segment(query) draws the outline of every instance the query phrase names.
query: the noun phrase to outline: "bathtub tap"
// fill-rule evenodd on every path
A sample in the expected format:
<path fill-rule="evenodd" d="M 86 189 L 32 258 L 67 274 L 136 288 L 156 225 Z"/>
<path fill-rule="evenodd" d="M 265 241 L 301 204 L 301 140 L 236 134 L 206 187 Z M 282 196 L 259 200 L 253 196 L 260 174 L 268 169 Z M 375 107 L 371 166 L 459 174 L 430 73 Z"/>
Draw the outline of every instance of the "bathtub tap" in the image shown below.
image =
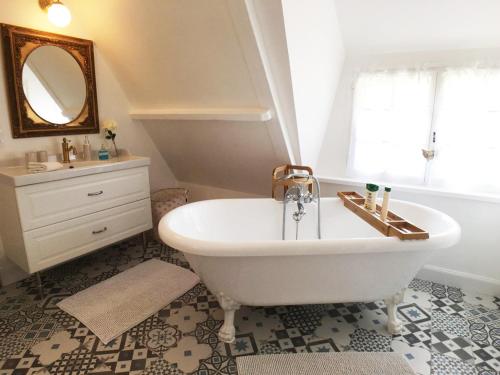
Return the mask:
<path fill-rule="evenodd" d="M 297 210 L 293 215 L 293 217 L 296 222 L 300 222 L 300 221 L 305 214 L 305 211 L 304 206 L 302 203 L 298 202 L 297 205 Z"/>
<path fill-rule="evenodd" d="M 304 193 L 304 189 L 303 185 L 292 186 L 287 192 L 284 199 L 284 208 L 288 202 L 296 202 L 297 206 L 297 211 L 292 215 L 295 221 L 299 222 L 305 214 L 304 203 L 308 203 L 312 201 L 312 194 L 309 192 Z"/>

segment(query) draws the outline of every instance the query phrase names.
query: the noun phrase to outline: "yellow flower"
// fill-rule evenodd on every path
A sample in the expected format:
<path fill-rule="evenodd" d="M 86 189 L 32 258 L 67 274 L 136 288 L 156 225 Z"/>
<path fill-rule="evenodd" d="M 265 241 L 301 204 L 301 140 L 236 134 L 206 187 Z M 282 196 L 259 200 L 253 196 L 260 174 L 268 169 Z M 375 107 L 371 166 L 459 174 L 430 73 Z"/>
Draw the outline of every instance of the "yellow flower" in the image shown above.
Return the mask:
<path fill-rule="evenodd" d="M 113 132 L 116 132 L 118 126 L 116 122 L 116 121 L 110 119 L 102 121 L 102 128 L 105 130 L 109 130 Z"/>

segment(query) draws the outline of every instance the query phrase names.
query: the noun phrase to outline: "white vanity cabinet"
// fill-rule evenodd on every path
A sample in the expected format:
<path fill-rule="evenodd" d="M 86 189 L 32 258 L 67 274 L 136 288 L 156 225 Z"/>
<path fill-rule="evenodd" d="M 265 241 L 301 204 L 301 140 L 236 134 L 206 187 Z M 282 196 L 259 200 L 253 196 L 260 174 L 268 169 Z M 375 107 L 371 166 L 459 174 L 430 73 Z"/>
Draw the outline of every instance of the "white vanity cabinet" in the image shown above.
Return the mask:
<path fill-rule="evenodd" d="M 28 273 L 34 273 L 56 265 L 118 241 L 144 232 L 152 228 L 149 176 L 148 170 L 149 158 L 127 156 L 116 160 L 72 163 L 73 169 L 68 166 L 61 170 L 29 175 L 24 167 L 0 168 L 0 232 L 6 256 Z"/>

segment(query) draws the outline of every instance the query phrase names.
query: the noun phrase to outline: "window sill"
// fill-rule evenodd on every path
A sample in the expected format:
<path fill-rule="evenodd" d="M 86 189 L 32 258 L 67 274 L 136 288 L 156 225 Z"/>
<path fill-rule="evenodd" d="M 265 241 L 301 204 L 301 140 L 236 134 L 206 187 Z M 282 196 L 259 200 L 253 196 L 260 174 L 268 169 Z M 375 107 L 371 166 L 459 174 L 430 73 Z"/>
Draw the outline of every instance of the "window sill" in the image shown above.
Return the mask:
<path fill-rule="evenodd" d="M 480 194 L 465 193 L 452 191 L 436 188 L 412 185 L 396 184 L 390 184 L 390 186 L 398 191 L 445 197 L 451 198 L 473 200 L 494 203 L 500 203 L 500 195 Z M 359 180 L 352 178 L 318 176 L 318 178 L 321 183 L 325 183 L 361 187 L 365 188 L 366 181 Z M 383 185 L 388 184 L 375 181 L 374 182 Z"/>

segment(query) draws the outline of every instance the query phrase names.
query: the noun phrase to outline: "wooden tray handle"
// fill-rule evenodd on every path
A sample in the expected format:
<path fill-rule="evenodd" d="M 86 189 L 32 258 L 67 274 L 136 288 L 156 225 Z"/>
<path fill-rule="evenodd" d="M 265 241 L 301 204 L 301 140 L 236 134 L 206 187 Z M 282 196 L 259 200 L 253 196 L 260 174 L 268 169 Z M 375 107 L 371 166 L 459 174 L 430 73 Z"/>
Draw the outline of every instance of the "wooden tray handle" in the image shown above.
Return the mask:
<path fill-rule="evenodd" d="M 273 169 L 272 176 L 272 198 L 276 197 L 275 193 L 278 186 L 283 186 L 283 193 L 285 194 L 290 186 L 303 184 L 302 185 L 307 184 L 310 192 L 312 193 L 313 189 L 313 180 L 311 179 L 306 180 L 302 179 L 282 180 L 278 179 L 282 177 L 294 172 L 299 171 L 303 171 L 307 172 L 307 174 L 313 176 L 313 171 L 311 167 L 305 166 L 287 164 L 285 165 L 279 166 Z"/>

